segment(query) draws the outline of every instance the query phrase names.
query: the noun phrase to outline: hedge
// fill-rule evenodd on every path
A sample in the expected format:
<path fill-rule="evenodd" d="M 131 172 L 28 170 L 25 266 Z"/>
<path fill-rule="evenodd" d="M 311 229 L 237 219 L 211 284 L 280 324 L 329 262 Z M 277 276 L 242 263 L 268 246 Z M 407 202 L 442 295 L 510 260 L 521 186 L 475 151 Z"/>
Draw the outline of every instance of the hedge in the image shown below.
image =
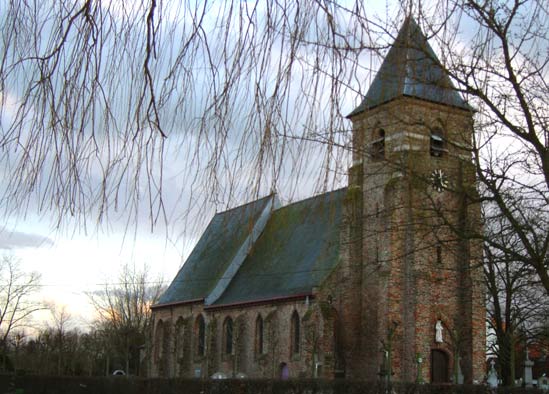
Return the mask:
<path fill-rule="evenodd" d="M 406 384 L 394 383 L 390 388 L 378 383 L 343 380 L 267 380 L 253 379 L 239 380 L 233 379 L 219 380 L 142 378 L 123 376 L 95 377 L 61 377 L 25 375 L 27 376 L 0 375 L 0 394 L 77 394 L 81 393 L 108 394 L 388 394 L 488 394 L 494 392 L 482 385 L 456 385 Z M 520 388 L 503 388 L 498 390 L 496 394 L 539 394 L 540 390 Z"/>

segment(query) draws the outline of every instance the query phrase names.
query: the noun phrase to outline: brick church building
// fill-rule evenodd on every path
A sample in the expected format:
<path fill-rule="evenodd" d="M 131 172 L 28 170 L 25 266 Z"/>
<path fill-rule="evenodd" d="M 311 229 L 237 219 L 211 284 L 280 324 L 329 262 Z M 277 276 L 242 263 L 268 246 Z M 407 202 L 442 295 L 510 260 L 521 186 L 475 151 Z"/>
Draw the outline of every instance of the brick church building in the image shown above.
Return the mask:
<path fill-rule="evenodd" d="M 361 104 L 348 117 L 353 125 L 353 158 L 348 187 L 281 207 L 275 194 L 215 215 L 184 265 L 157 304 L 153 306 L 152 358 L 150 371 L 153 376 L 209 377 L 216 373 L 232 376 L 271 378 L 323 377 L 374 380 L 390 377 L 395 381 L 453 382 L 481 382 L 485 372 L 485 313 L 481 262 L 482 246 L 474 235 L 481 231 L 480 208 L 475 202 L 476 188 L 471 148 L 473 128 L 472 111 L 452 85 L 450 79 L 417 24 L 409 17 L 404 23 Z"/>

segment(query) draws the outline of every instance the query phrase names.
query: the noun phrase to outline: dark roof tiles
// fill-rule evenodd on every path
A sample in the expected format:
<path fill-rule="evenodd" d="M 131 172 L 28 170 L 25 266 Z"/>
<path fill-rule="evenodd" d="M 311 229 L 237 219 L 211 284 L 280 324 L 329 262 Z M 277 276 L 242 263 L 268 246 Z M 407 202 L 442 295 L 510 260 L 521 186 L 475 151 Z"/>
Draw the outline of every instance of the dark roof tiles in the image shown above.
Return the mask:
<path fill-rule="evenodd" d="M 210 293 L 224 273 L 235 255 L 250 233 L 254 225 L 266 206 L 274 197 L 272 195 L 215 215 L 204 232 L 202 236 L 186 261 L 168 288 L 161 297 L 158 304 L 163 304 L 203 299 Z"/>
<path fill-rule="evenodd" d="M 398 97 L 405 96 L 413 97 L 433 102 L 470 110 L 470 106 L 464 101 L 452 83 L 447 72 L 442 65 L 421 30 L 413 18 L 408 17 L 403 24 L 396 39 L 385 58 L 361 104 L 346 117 L 352 117 L 366 110 L 390 101 Z"/>
<path fill-rule="evenodd" d="M 212 220 L 191 254 L 157 305 L 207 299 L 218 284 L 228 279 L 228 285 L 221 286 L 222 294 L 214 296 L 213 306 L 291 296 L 312 292 L 313 287 L 320 285 L 337 263 L 339 256 L 339 241 L 343 201 L 346 188 L 314 197 L 270 211 L 270 216 L 259 237 L 252 242 L 244 258 L 230 278 L 223 278 L 237 253 L 247 241 L 252 230 L 264 211 L 270 207 L 269 202 L 274 195 L 216 215 Z"/>
<path fill-rule="evenodd" d="M 225 292 L 214 305 L 219 305 L 262 300 L 311 293 L 313 288 L 320 285 L 338 263 L 343 202 L 347 189 L 341 189 L 289 205 L 276 210 L 239 271 Z"/>

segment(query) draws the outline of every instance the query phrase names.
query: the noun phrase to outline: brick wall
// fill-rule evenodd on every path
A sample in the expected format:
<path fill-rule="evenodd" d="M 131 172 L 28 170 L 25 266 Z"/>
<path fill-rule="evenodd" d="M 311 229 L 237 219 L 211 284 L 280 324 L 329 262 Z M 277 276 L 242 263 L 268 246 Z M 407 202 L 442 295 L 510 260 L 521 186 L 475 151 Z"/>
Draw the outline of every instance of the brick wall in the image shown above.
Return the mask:
<path fill-rule="evenodd" d="M 289 302 L 238 308 L 209 309 L 200 304 L 173 306 L 154 309 L 155 332 L 153 334 L 153 355 L 156 347 L 161 346 L 165 349 L 162 360 L 153 358 L 152 375 L 170 377 L 207 377 L 219 371 L 230 377 L 242 372 L 251 377 L 276 378 L 280 376 L 282 364 L 286 364 L 290 378 L 305 377 L 312 377 L 319 372 L 321 376 L 334 376 L 334 338 L 335 316 L 330 312 L 333 308 L 319 305 L 312 297 Z M 194 327 L 196 319 L 200 314 L 206 321 L 206 348 L 203 356 L 197 354 L 197 333 Z M 291 353 L 291 319 L 294 312 L 298 313 L 300 324 L 300 352 Z M 227 353 L 225 341 L 225 320 L 230 317 L 233 322 L 233 340 L 232 353 Z M 263 319 L 264 333 L 263 353 L 258 353 L 256 343 L 257 338 L 256 327 L 258 316 Z M 168 330 L 174 333 L 167 338 L 155 330 L 161 326 L 164 334 Z M 163 343 L 158 339 L 166 338 Z M 174 334 L 179 331 L 179 336 Z"/>
<path fill-rule="evenodd" d="M 485 315 L 481 260 L 482 246 L 473 235 L 482 231 L 479 206 L 473 203 L 476 194 L 474 169 L 471 163 L 470 150 L 472 131 L 471 114 L 465 111 L 409 98 L 400 98 L 353 118 L 354 136 L 353 166 L 349 172 L 349 187 L 344 209 L 345 219 L 341 234 L 340 260 L 338 266 L 308 302 L 304 298 L 289 302 L 227 308 L 206 308 L 200 303 L 158 308 L 154 311 L 155 327 L 162 327 L 162 335 L 155 331 L 153 345 L 157 347 L 163 342 L 163 359 L 153 358 L 152 376 L 211 376 L 215 371 L 230 375 L 243 371 L 250 377 L 273 378 L 280 376 L 282 364 L 287 366 L 290 377 L 311 377 L 317 375 L 330 378 L 344 374 L 349 379 L 379 380 L 381 374 L 391 373 L 392 379 L 401 381 L 432 380 L 432 354 L 442 355 L 448 361 L 444 371 L 449 379 L 456 379 L 461 371 L 465 382 L 481 381 L 484 374 L 485 342 Z M 203 315 L 207 327 L 206 350 L 203 356 L 197 354 L 196 318 Z M 300 317 L 301 341 L 299 354 L 291 354 L 292 329 L 290 321 L 295 310 Z M 445 139 L 444 152 L 440 157 L 432 156 L 430 150 L 430 134 L 433 129 L 441 130 Z M 229 316 L 234 322 L 233 354 L 226 354 L 224 343 L 224 323 Z M 444 170 L 449 182 L 447 188 L 439 193 L 430 183 L 433 170 Z M 256 323 L 259 316 L 264 320 L 264 354 L 257 354 Z M 372 141 L 384 135 L 384 157 L 370 156 Z M 435 324 L 442 323 L 443 342 L 435 341 Z"/>
<path fill-rule="evenodd" d="M 391 347 L 393 379 L 413 382 L 418 376 L 418 355 L 422 358 L 421 378 L 425 381 L 431 380 L 431 351 L 441 349 L 448 358 L 448 373 L 451 378 L 457 370 L 458 353 L 465 381 L 481 380 L 485 370 L 479 366 L 484 361 L 485 338 L 482 278 L 479 263 L 481 256 L 480 245 L 471 238 L 471 232 L 481 232 L 479 207 L 471 203 L 475 190 L 474 174 L 471 170 L 469 146 L 472 134 L 472 119 L 468 112 L 409 98 L 402 98 L 364 113 L 353 120 L 354 133 L 361 136 L 354 141 L 363 141 L 364 145 L 353 150 L 363 153 L 362 255 L 347 265 L 354 266 L 362 264 L 362 289 L 351 291 L 362 295 L 362 360 L 355 363 L 359 368 L 349 368 L 349 375 L 373 378 L 383 365 L 383 348 Z M 444 155 L 434 158 L 430 152 L 430 132 L 435 128 L 442 129 L 446 142 Z M 369 156 L 369 145 L 378 136 L 381 128 L 385 135 L 385 159 Z M 449 180 L 448 190 L 437 192 L 431 185 L 431 172 L 436 169 L 444 170 Z M 435 323 L 440 320 L 444 327 L 444 343 L 435 343 Z M 354 324 L 350 318 L 347 324 Z"/>

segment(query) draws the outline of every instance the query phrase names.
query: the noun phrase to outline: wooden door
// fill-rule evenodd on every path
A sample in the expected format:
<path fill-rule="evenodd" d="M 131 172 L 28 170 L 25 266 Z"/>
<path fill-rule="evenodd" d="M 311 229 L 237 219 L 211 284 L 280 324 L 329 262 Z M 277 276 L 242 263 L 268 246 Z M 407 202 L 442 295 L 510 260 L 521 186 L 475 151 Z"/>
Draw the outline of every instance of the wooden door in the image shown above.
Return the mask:
<path fill-rule="evenodd" d="M 440 350 L 432 350 L 431 359 L 431 383 L 445 383 L 449 382 L 449 366 L 448 357 L 446 353 Z"/>

